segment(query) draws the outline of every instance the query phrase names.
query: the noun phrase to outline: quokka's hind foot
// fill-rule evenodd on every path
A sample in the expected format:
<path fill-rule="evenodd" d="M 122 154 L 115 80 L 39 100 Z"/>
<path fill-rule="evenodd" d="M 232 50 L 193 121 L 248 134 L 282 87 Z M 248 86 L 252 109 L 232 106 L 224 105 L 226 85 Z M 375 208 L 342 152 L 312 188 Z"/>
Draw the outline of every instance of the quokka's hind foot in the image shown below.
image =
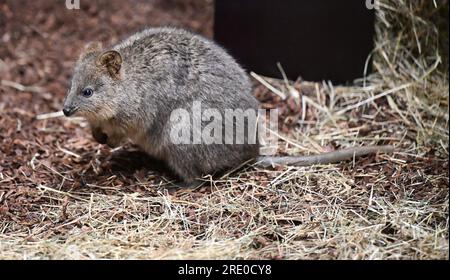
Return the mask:
<path fill-rule="evenodd" d="M 181 190 L 192 190 L 200 187 L 206 184 L 206 182 L 199 179 L 194 179 L 194 180 L 178 182 L 179 183 L 173 183 L 171 186 L 167 187 L 167 190 L 171 193 Z"/>

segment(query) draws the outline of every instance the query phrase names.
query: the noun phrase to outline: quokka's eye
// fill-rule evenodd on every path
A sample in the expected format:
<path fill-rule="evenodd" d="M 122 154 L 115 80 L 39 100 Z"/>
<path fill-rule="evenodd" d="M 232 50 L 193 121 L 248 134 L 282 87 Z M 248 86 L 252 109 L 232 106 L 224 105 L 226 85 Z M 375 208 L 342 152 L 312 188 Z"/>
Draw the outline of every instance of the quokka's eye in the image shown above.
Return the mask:
<path fill-rule="evenodd" d="M 93 90 L 89 88 L 84 88 L 86 89 L 83 89 L 82 94 L 84 97 L 88 97 L 87 98 L 92 96 L 93 94 Z"/>

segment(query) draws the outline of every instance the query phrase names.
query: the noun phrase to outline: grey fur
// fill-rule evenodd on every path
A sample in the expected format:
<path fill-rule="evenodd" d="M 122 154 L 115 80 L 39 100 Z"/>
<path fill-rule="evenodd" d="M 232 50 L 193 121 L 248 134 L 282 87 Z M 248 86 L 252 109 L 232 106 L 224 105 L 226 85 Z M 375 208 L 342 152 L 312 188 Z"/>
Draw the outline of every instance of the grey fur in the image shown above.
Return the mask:
<path fill-rule="evenodd" d="M 224 109 L 258 109 L 258 102 L 251 94 L 251 85 L 245 72 L 231 56 L 213 42 L 184 30 L 171 28 L 151 28 L 138 33 L 109 49 L 119 53 L 122 60 L 117 76 L 111 73 L 116 73 L 117 68 L 109 69 L 107 65 L 102 68 L 97 63 L 104 50 L 97 46 L 90 46 L 80 58 L 76 64 L 71 87 L 65 102 L 65 108 L 75 109 L 88 120 L 92 128 L 93 136 L 98 142 L 107 144 L 112 147 L 119 145 L 129 138 L 151 156 L 164 160 L 187 184 L 200 176 L 236 166 L 249 159 L 258 157 L 259 151 L 259 144 L 215 144 L 173 144 L 170 140 L 171 125 L 169 121 L 170 114 L 174 109 L 183 108 L 190 112 L 193 101 L 201 101 L 204 108 L 219 108 L 222 114 Z M 82 90 L 87 87 L 93 88 L 94 94 L 88 98 L 81 96 Z"/>

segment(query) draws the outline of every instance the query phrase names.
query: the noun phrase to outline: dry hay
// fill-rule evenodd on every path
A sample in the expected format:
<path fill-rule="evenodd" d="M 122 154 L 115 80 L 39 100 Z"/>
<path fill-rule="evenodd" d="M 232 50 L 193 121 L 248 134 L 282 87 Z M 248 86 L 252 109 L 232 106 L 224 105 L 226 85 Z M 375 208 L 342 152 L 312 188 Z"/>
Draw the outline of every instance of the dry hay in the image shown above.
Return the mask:
<path fill-rule="evenodd" d="M 376 47 L 373 53 L 374 73 L 348 87 L 334 86 L 329 83 L 285 82 L 257 76 L 271 85 L 272 89 L 260 84 L 255 86 L 255 94 L 266 108 L 279 107 L 282 114 L 280 154 L 301 154 L 318 153 L 345 147 L 375 144 L 394 144 L 398 151 L 392 155 L 375 155 L 340 164 L 308 167 L 282 167 L 270 170 L 261 169 L 248 165 L 214 180 L 206 176 L 204 186 L 197 189 L 186 189 L 169 192 L 166 188 L 170 175 L 152 168 L 148 159 L 128 146 L 113 152 L 92 142 L 82 121 L 70 121 L 49 116 L 34 122 L 39 130 L 33 135 L 57 133 L 62 139 L 58 141 L 51 140 L 11 139 L 11 150 L 23 146 L 29 154 L 27 167 L 14 165 L 14 156 L 4 158 L 0 174 L 0 258 L 29 259 L 149 258 L 154 259 L 337 259 L 448 259 L 449 240 L 448 225 L 448 26 L 444 20 L 448 15 L 448 1 L 382 1 L 378 14 Z M 0 118 L 3 125 L 10 124 L 11 130 L 31 128 L 7 115 Z M 0 140 L 6 143 L 6 135 L 14 135 L 11 131 L 0 130 Z M 16 150 L 17 157 L 22 156 L 23 150 Z M 289 97 L 282 101 L 280 93 Z"/>

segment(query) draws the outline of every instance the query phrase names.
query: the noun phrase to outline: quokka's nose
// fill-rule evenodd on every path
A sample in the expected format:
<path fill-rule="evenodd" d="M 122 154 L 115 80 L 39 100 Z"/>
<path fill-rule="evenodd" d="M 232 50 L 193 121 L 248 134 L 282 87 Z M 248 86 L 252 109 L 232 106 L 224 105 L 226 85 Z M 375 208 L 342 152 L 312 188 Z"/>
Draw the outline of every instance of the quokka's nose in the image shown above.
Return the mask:
<path fill-rule="evenodd" d="M 63 108 L 63 112 L 65 116 L 70 116 L 70 110 L 67 108 Z"/>
<path fill-rule="evenodd" d="M 72 115 L 76 110 L 74 107 L 66 106 L 63 109 L 63 111 L 64 115 L 68 117 Z"/>

